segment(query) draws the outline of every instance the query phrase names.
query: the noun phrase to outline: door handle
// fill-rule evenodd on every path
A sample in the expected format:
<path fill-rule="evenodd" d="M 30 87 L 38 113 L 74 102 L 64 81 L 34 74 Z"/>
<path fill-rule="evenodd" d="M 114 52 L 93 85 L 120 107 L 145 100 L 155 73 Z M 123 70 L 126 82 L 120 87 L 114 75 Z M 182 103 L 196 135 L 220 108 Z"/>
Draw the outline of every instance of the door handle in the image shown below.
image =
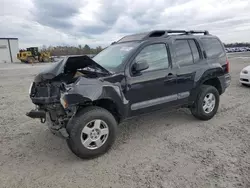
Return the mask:
<path fill-rule="evenodd" d="M 169 73 L 166 77 L 167 79 L 171 79 L 176 78 L 176 75 L 172 74 L 174 73 Z"/>
<path fill-rule="evenodd" d="M 170 78 L 175 76 L 171 73 L 170 72 L 167 76 L 167 77 L 171 77 Z"/>
<path fill-rule="evenodd" d="M 176 79 L 176 77 L 173 73 L 169 73 L 166 77 L 164 81 L 166 82 L 167 81 L 171 81 Z"/>

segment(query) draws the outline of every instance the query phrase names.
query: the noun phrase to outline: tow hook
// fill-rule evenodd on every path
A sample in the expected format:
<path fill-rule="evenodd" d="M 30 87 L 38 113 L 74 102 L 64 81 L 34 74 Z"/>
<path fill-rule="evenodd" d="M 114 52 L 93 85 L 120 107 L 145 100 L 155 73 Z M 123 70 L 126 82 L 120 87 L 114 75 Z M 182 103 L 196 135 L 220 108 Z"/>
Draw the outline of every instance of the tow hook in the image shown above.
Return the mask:
<path fill-rule="evenodd" d="M 44 118 L 45 120 L 46 118 L 46 114 L 44 110 L 35 109 L 37 110 L 32 110 L 29 112 L 25 114 L 28 116 L 28 117 L 41 119 L 41 122 L 45 122 Z"/>
<path fill-rule="evenodd" d="M 44 123 L 46 122 L 46 118 L 40 118 L 41 123 L 45 124 Z"/>

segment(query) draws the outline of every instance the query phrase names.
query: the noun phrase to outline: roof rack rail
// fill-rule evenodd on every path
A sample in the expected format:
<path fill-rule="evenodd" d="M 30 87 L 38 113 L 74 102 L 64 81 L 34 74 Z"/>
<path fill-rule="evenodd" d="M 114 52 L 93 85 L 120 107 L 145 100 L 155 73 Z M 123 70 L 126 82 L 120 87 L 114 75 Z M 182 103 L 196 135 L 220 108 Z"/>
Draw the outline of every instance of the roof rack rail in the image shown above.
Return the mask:
<path fill-rule="evenodd" d="M 155 30 L 148 33 L 148 34 L 143 37 L 143 39 L 145 39 L 153 37 L 166 37 L 170 35 L 168 34 L 179 34 L 183 35 L 194 34 L 198 34 L 203 33 L 205 35 L 209 35 L 209 32 L 206 30 L 189 30 L 191 31 L 183 30 Z"/>
<path fill-rule="evenodd" d="M 204 33 L 202 34 L 207 35 L 210 33 L 206 30 L 189 30 L 191 31 L 183 30 L 166 30 L 166 34 L 169 33 L 174 33 L 189 34 L 195 34 Z"/>
<path fill-rule="evenodd" d="M 183 33 L 184 34 L 188 32 L 184 30 L 166 30 L 166 34 L 171 33 Z"/>
<path fill-rule="evenodd" d="M 206 30 L 189 30 L 191 31 L 186 31 L 190 34 L 198 34 L 203 33 L 205 35 L 209 35 L 209 32 Z"/>
<path fill-rule="evenodd" d="M 144 40 L 152 37 L 165 37 L 172 33 L 173 34 L 187 34 L 187 31 L 183 30 L 154 30 L 150 32 L 143 37 Z"/>
<path fill-rule="evenodd" d="M 189 35 L 192 34 L 200 34 L 209 35 L 209 32 L 206 30 L 189 30 L 191 31 L 183 30 L 153 30 L 153 31 L 141 33 L 134 34 L 125 36 L 117 41 L 111 43 L 111 45 L 116 44 L 114 43 L 119 43 L 133 41 L 137 41 L 144 40 L 148 39 L 152 37 L 168 37 L 170 33 L 171 34 Z"/>

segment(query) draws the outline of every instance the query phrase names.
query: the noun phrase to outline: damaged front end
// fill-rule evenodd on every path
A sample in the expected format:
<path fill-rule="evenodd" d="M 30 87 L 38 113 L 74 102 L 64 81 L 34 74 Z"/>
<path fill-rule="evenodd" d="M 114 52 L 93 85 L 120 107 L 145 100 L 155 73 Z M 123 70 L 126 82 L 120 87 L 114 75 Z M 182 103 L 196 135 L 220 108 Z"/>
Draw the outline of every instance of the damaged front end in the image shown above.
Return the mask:
<path fill-rule="evenodd" d="M 60 132 L 64 137 L 68 137 L 68 135 L 65 128 L 70 118 L 63 107 L 60 102 L 60 98 L 62 90 L 62 83 L 58 82 L 46 82 L 38 83 L 34 82 L 32 85 L 32 89 L 30 91 L 30 97 L 32 101 L 35 105 L 35 109 L 33 109 L 29 112 L 26 115 L 31 118 L 38 119 L 40 119 L 41 123 L 45 123 L 46 122 L 50 130 L 54 133 Z"/>
<path fill-rule="evenodd" d="M 29 118 L 40 119 L 41 123 L 47 122 L 49 129 L 54 133 L 58 133 L 64 137 L 68 137 L 69 136 L 66 130 L 66 126 L 77 110 L 77 106 L 73 106 L 68 109 L 61 100 L 61 95 L 67 91 L 65 85 L 73 84 L 77 81 L 79 77 L 84 77 L 89 79 L 93 79 L 105 75 L 110 74 L 108 71 L 97 64 L 91 59 L 87 56 L 70 56 L 52 65 L 48 68 L 39 73 L 35 78 L 30 87 L 29 91 L 29 95 L 32 102 L 36 107 L 26 114 Z"/>

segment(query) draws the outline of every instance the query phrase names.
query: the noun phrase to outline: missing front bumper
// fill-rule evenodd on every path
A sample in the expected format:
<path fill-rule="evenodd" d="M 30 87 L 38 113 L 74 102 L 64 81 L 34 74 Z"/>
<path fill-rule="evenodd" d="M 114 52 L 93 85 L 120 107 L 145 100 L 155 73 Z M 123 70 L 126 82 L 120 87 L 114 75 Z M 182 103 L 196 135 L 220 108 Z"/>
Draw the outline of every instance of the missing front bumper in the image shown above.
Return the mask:
<path fill-rule="evenodd" d="M 68 131 L 67 133 L 66 128 L 61 125 L 56 125 L 51 119 L 49 113 L 47 113 L 43 110 L 35 109 L 37 110 L 31 110 L 30 112 L 26 113 L 27 116 L 34 119 L 40 119 L 42 124 L 43 123 L 47 122 L 46 123 L 51 132 L 56 135 L 64 138 L 68 138 L 69 136 Z"/>

